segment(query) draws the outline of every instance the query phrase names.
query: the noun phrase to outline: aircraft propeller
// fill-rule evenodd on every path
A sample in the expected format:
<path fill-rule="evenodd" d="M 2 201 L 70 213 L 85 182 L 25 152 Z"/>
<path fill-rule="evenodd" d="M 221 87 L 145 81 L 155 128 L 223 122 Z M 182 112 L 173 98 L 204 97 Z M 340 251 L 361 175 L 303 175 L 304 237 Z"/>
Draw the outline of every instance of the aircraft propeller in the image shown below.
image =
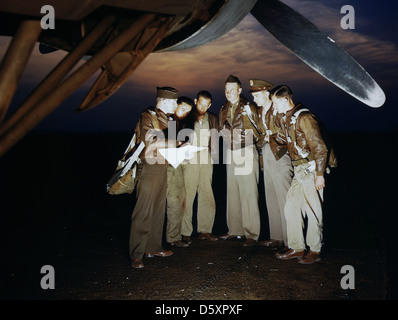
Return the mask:
<path fill-rule="evenodd" d="M 27 17 L 26 14 L 32 12 L 30 6 L 13 7 L 18 11 L 9 15 L 9 0 L 0 0 L 0 18 L 8 20 L 6 34 L 14 36 L 0 66 L 0 157 L 5 153 L 98 70 L 102 68 L 102 72 L 77 110 L 79 112 L 87 110 L 99 104 L 116 92 L 148 54 L 154 51 L 161 52 L 186 49 L 204 44 L 225 34 L 240 22 L 250 12 L 264 28 L 299 58 L 321 75 L 346 92 L 370 107 L 377 108 L 384 104 L 386 98 L 384 92 L 366 71 L 346 52 L 329 37 L 303 16 L 279 0 L 153 0 L 150 4 L 146 1 L 118 0 L 118 8 L 112 6 L 112 0 L 88 1 L 89 5 L 78 12 L 80 15 L 84 11 L 84 18 L 59 21 L 59 27 L 54 34 L 41 32 L 38 16 Z M 37 40 L 41 43 L 40 50 L 44 53 L 59 48 L 70 52 L 38 86 L 13 114 L 3 121 L 19 79 L 28 60 L 32 47 Z M 72 74 L 67 75 L 80 59 L 85 59 L 89 55 L 93 56 Z M 57 4 L 65 10 L 60 12 L 68 16 L 69 10 L 74 5 L 57 0 Z M 42 2 L 39 0 L 32 0 L 31 4 L 37 6 Z M 83 31 L 77 39 L 72 36 L 79 33 L 81 27 Z M 157 13 L 147 13 L 150 7 Z M 99 8 L 101 4 L 108 6 Z"/>
<path fill-rule="evenodd" d="M 376 108 L 383 105 L 386 98 L 384 92 L 369 74 L 345 51 L 328 36 L 322 32 L 312 23 L 300 14 L 285 4 L 278 0 L 258 0 L 251 13 L 271 34 L 298 57 L 321 75 L 343 90 L 368 106 Z"/>

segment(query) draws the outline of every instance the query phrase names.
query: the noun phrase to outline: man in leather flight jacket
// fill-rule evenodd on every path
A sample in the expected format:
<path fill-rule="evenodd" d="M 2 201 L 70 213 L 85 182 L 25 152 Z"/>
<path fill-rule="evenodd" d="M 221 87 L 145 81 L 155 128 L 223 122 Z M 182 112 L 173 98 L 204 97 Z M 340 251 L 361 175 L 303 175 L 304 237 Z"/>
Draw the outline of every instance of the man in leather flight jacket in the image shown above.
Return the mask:
<path fill-rule="evenodd" d="M 227 210 L 226 215 L 228 230 L 228 234 L 220 236 L 221 239 L 226 239 L 246 237 L 245 246 L 253 246 L 257 243 L 260 232 L 260 216 L 258 204 L 258 190 L 259 168 L 258 152 L 255 144 L 259 136 L 258 129 L 258 123 L 259 119 L 256 105 L 250 102 L 244 97 L 240 95 L 242 90 L 241 82 L 237 77 L 230 75 L 227 79 L 225 85 L 225 94 L 228 101 L 222 106 L 219 116 L 220 126 L 220 134 L 224 139 L 224 154 L 226 153 L 227 181 Z"/>
<path fill-rule="evenodd" d="M 168 141 L 163 132 L 167 131 L 169 120 L 173 120 L 167 115 L 174 113 L 177 106 L 178 91 L 170 87 L 157 88 L 157 102 L 156 107 L 149 107 L 144 110 L 136 126 L 135 132 L 137 139 L 137 143 L 145 142 L 145 147 L 140 156 L 141 162 L 138 167 L 137 174 L 138 181 L 136 187 L 137 195 L 137 200 L 132 214 L 129 244 L 129 253 L 133 268 L 143 268 L 144 265 L 142 260 L 144 256 L 150 258 L 156 256 L 164 257 L 172 255 L 172 251 L 163 249 L 162 244 L 163 229 L 165 217 L 167 184 L 167 167 L 165 159 L 159 154 L 158 149 L 177 144 L 175 140 Z"/>
<path fill-rule="evenodd" d="M 287 143 L 284 131 L 279 124 L 279 119 L 282 115 L 275 110 L 270 99 L 270 90 L 274 85 L 264 80 L 256 79 L 249 80 L 250 88 L 250 92 L 253 96 L 254 101 L 259 108 L 260 122 L 259 128 L 262 135 L 257 144 L 257 148 L 263 153 L 259 160 L 262 161 L 266 203 L 268 216 L 270 238 L 264 241 L 260 241 L 259 245 L 271 248 L 272 250 L 287 249 L 288 243 L 286 228 L 286 220 L 284 214 L 284 209 L 286 201 L 286 196 L 291 184 L 293 176 L 293 168 L 291 160 L 287 151 Z"/>
<path fill-rule="evenodd" d="M 324 174 L 327 164 L 328 150 L 323 138 L 316 118 L 313 113 L 300 104 L 295 105 L 292 99 L 293 93 L 288 86 L 283 85 L 274 88 L 271 92 L 273 104 L 279 113 L 285 114 L 285 120 L 281 122 L 286 134 L 288 150 L 294 167 L 294 177 L 286 198 L 285 213 L 288 242 L 290 250 L 277 253 L 276 257 L 281 260 L 299 259 L 300 264 L 310 264 L 321 260 L 320 254 L 322 243 L 323 222 L 322 216 L 323 190 L 325 186 Z M 303 225 L 305 215 L 308 219 L 306 241 L 304 240 Z M 310 250 L 306 253 L 306 243 Z"/>

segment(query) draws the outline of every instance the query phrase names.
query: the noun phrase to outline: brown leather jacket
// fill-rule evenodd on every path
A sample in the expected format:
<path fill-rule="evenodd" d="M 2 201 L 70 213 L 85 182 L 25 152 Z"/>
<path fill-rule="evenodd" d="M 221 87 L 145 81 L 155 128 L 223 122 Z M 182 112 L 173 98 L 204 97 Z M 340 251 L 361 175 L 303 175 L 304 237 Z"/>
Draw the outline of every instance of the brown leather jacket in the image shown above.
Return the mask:
<path fill-rule="evenodd" d="M 304 159 L 315 160 L 315 170 L 317 175 L 323 175 L 326 169 L 328 153 L 328 150 L 324 141 L 318 125 L 317 119 L 311 111 L 304 111 L 300 113 L 296 121 L 295 130 L 292 129 L 291 122 L 293 114 L 301 109 L 305 108 L 302 104 L 298 104 L 292 109 L 287 112 L 285 117 L 285 130 L 286 136 L 290 138 L 287 143 L 289 154 L 292 160 L 293 164 L 298 160 Z M 294 140 L 301 149 L 309 154 L 307 157 L 303 157 L 295 146 L 294 142 Z"/>
<path fill-rule="evenodd" d="M 267 141 L 270 145 L 271 150 L 277 160 L 284 156 L 287 151 L 287 140 L 283 129 L 281 126 L 281 119 L 283 116 L 283 114 L 277 113 L 272 104 L 264 116 L 264 122 L 262 121 L 263 111 L 263 107 L 260 108 L 259 111 L 260 120 L 259 127 L 261 135 L 257 143 L 258 149 L 261 149 Z"/>
<path fill-rule="evenodd" d="M 239 149 L 252 144 L 256 143 L 260 135 L 258 130 L 259 122 L 259 118 L 258 109 L 256 105 L 243 96 L 240 96 L 240 99 L 238 105 L 235 110 L 232 120 L 229 120 L 228 113 L 231 107 L 231 102 L 227 101 L 220 110 L 219 117 L 219 125 L 220 135 L 225 137 L 222 131 L 224 129 L 230 130 L 231 144 L 231 149 L 234 150 Z M 253 130 L 253 139 L 251 136 L 247 136 L 245 129 Z M 249 107 L 250 114 L 249 116 L 245 110 L 245 106 L 248 105 Z M 234 132 L 239 134 L 233 134 Z"/>

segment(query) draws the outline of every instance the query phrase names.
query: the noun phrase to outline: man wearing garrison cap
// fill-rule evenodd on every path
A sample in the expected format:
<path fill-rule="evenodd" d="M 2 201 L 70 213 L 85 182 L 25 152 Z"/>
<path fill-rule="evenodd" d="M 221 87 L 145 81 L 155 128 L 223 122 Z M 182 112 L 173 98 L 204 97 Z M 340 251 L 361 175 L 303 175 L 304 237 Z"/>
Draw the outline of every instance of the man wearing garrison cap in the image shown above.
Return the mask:
<path fill-rule="evenodd" d="M 250 92 L 253 96 L 254 101 L 259 108 L 259 117 L 260 115 L 259 130 L 261 133 L 261 138 L 257 141 L 257 146 L 262 155 L 263 172 L 267 210 L 268 214 L 270 239 L 264 241 L 260 241 L 259 245 L 267 246 L 274 250 L 285 248 L 288 246 L 287 240 L 286 223 L 284 212 L 284 208 L 286 200 L 286 196 L 292 181 L 293 173 L 293 168 L 292 163 L 287 151 L 286 138 L 284 132 L 280 126 L 280 118 L 282 114 L 277 113 L 275 109 L 273 108 L 269 90 L 273 88 L 273 84 L 264 80 L 257 79 L 249 80 Z"/>
<path fill-rule="evenodd" d="M 137 193 L 137 199 L 131 220 L 131 227 L 129 245 L 129 253 L 133 268 L 144 268 L 142 260 L 144 256 L 149 258 L 156 256 L 166 257 L 172 255 L 174 252 L 162 249 L 162 240 L 166 206 L 167 176 L 167 168 L 165 159 L 157 152 L 159 148 L 170 147 L 175 147 L 176 140 L 168 140 L 165 134 L 168 128 L 168 121 L 171 120 L 170 115 L 174 113 L 177 107 L 177 100 L 179 92 L 175 89 L 171 87 L 157 87 L 157 102 L 155 107 L 148 107 L 143 111 L 135 129 L 136 139 L 136 143 L 139 144 L 143 141 L 146 145 L 140 156 L 141 162 L 138 167 L 137 173 L 138 181 L 136 189 Z"/>
<path fill-rule="evenodd" d="M 258 185 L 259 169 L 258 154 L 255 144 L 258 138 L 258 122 L 259 120 L 257 107 L 241 95 L 242 88 L 240 80 L 236 76 L 230 75 L 227 79 L 225 85 L 225 95 L 227 100 L 221 108 L 219 116 L 221 134 L 224 138 L 224 145 L 227 145 L 226 155 L 227 179 L 227 210 L 226 214 L 228 229 L 228 234 L 219 237 L 222 239 L 240 238 L 244 236 L 246 239 L 244 246 L 253 246 L 257 243 L 260 232 L 260 216 L 258 204 Z"/>

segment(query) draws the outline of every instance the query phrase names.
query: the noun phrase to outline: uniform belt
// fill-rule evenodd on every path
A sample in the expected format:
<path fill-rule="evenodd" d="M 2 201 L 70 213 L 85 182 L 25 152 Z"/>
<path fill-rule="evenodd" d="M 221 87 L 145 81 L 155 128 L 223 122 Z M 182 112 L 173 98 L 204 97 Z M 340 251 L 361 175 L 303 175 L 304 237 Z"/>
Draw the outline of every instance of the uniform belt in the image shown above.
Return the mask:
<path fill-rule="evenodd" d="M 293 167 L 294 165 L 295 167 L 300 165 L 305 164 L 311 161 L 312 161 L 312 159 L 306 158 L 301 158 L 303 159 L 296 160 L 292 160 Z"/>
<path fill-rule="evenodd" d="M 231 150 L 236 150 L 245 149 L 245 148 L 253 145 L 252 143 L 248 143 L 242 142 L 240 143 L 231 143 Z"/>

